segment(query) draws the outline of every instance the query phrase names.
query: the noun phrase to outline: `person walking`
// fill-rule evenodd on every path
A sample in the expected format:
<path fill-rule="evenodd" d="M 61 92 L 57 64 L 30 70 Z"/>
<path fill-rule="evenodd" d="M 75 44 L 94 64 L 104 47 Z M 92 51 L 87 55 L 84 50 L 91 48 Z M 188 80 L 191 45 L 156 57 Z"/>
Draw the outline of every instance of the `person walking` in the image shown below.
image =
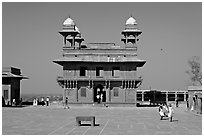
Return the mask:
<path fill-rule="evenodd" d="M 163 104 L 160 104 L 159 107 L 159 113 L 161 118 L 159 119 L 162 120 L 165 115 L 164 116 L 163 108 Z"/>
<path fill-rule="evenodd" d="M 35 101 L 36 99 L 36 105 L 39 105 L 39 100 L 36 96 Z"/>
<path fill-rule="evenodd" d="M 187 97 L 186 102 L 187 111 L 189 108 L 189 99 Z"/>
<path fill-rule="evenodd" d="M 191 111 L 193 111 L 195 108 L 195 96 L 193 96 L 193 102 L 191 107 Z"/>
<path fill-rule="evenodd" d="M 103 102 L 103 94 L 102 92 L 100 96 L 101 102 Z"/>
<path fill-rule="evenodd" d="M 34 98 L 33 102 L 33 106 L 36 107 L 38 103 L 37 102 L 37 98 Z"/>
<path fill-rule="evenodd" d="M 65 105 L 64 109 L 68 109 L 67 108 L 69 109 L 68 102 L 68 97 L 66 97 L 65 101 Z"/>
<path fill-rule="evenodd" d="M 176 98 L 176 107 L 178 107 L 178 98 Z"/>
<path fill-rule="evenodd" d="M 37 98 L 36 98 L 36 105 L 37 107 L 39 103 L 39 99 Z"/>
<path fill-rule="evenodd" d="M 168 110 L 169 112 L 168 107 L 166 103 L 166 101 L 163 106 L 163 111 L 165 116 L 168 117 Z"/>
<path fill-rule="evenodd" d="M 169 109 L 168 107 L 169 113 L 168 112 L 169 121 L 172 122 L 173 116 L 174 111 L 171 104 L 169 104 Z"/>
<path fill-rule="evenodd" d="M 48 107 L 49 103 L 49 97 L 47 97 L 46 100 L 46 104 Z"/>
<path fill-rule="evenodd" d="M 12 102 L 13 106 L 16 105 L 16 102 L 14 98 Z"/>
<path fill-rule="evenodd" d="M 41 99 L 41 105 L 44 106 L 45 105 L 43 96 Z"/>
<path fill-rule="evenodd" d="M 34 97 L 33 104 L 34 108 L 36 105 L 36 99 Z"/>
<path fill-rule="evenodd" d="M 97 103 L 100 104 L 100 95 L 98 93 L 96 97 L 97 97 Z"/>

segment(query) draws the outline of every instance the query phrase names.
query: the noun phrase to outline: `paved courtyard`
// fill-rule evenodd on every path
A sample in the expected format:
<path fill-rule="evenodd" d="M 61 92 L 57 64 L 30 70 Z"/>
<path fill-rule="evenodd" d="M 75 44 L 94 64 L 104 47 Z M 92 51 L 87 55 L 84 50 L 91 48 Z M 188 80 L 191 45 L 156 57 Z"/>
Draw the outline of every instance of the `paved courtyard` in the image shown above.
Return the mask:
<path fill-rule="evenodd" d="M 160 120 L 157 107 L 145 107 L 141 108 L 131 107 L 106 107 L 78 106 L 73 106 L 69 109 L 65 109 L 61 106 L 51 105 L 53 106 L 45 107 L 40 106 L 36 107 L 8 108 L 2 108 L 2 134 L 5 135 L 21 134 L 32 135 L 97 135 L 202 135 L 202 117 L 193 114 L 185 111 L 185 107 L 174 108 L 175 114 L 172 123 L 167 120 Z M 80 127 L 76 126 L 76 116 L 87 116 L 92 115 L 96 117 L 96 127 L 91 127 L 88 122 L 84 122 Z"/>

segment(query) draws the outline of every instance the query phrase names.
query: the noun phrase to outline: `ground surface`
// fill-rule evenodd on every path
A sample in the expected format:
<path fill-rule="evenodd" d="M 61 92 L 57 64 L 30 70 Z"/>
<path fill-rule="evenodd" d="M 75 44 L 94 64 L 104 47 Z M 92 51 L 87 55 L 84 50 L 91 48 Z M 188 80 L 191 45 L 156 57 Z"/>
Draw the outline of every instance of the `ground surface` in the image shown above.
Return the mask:
<path fill-rule="evenodd" d="M 157 107 L 145 107 L 141 108 L 131 107 L 106 107 L 78 106 L 73 106 L 69 109 L 65 109 L 61 106 L 53 105 L 48 107 L 44 107 L 40 106 L 36 107 L 9 108 L 2 108 L 2 134 L 5 135 L 15 134 L 38 135 L 68 135 L 66 134 L 75 135 L 139 135 L 180 135 L 202 135 L 202 117 L 193 114 L 185 111 L 185 107 L 174 108 L 175 114 L 172 123 L 167 120 L 160 120 Z M 81 127 L 76 126 L 76 116 L 88 116 L 92 115 L 96 117 L 96 126 L 94 127 L 89 126 L 89 122 L 84 122 Z"/>

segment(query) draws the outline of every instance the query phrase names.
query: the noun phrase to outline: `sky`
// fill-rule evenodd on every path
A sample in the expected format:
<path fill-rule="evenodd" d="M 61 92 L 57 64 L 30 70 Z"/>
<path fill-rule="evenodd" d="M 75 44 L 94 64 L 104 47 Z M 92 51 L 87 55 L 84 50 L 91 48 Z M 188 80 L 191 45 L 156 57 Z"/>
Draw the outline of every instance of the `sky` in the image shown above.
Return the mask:
<path fill-rule="evenodd" d="M 185 72 L 190 69 L 187 62 L 194 56 L 198 56 L 202 61 L 202 3 L 197 2 L 193 3 L 187 3 L 183 2 L 179 3 L 160 3 L 156 2 L 152 3 L 148 2 L 142 3 L 137 2 L 129 3 L 122 2 L 106 3 L 92 3 L 88 2 L 66 3 L 16 3 L 11 2 L 7 3 L 2 3 L 2 66 L 11 66 L 20 68 L 23 75 L 30 79 L 21 81 L 21 93 L 26 94 L 30 93 L 35 94 L 43 94 L 62 93 L 63 89 L 56 83 L 56 78 L 63 75 L 62 67 L 52 62 L 54 60 L 62 57 L 63 37 L 58 33 L 62 28 L 62 23 L 70 16 L 80 30 L 85 40 L 83 44 L 94 42 L 112 42 L 120 45 L 124 44 L 120 40 L 122 37 L 121 32 L 125 27 L 126 20 L 132 15 L 136 20 L 138 24 L 138 28 L 143 32 L 140 36 L 140 40 L 138 44 L 138 58 L 148 61 L 143 67 L 138 69 L 138 76 L 143 76 L 143 82 L 140 89 L 172 90 L 187 90 L 187 87 L 191 85 L 189 75 Z"/>

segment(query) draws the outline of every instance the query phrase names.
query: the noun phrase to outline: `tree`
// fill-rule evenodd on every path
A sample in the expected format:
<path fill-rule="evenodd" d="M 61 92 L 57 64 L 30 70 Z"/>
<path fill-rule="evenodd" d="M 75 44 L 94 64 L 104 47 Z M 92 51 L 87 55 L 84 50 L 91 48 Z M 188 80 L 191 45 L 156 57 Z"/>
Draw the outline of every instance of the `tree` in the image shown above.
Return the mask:
<path fill-rule="evenodd" d="M 197 56 L 193 56 L 189 61 L 188 59 L 188 64 L 190 68 L 191 69 L 185 72 L 188 74 L 189 74 L 191 80 L 193 85 L 198 85 L 198 82 L 201 86 L 202 84 L 202 73 L 201 69 L 200 58 Z"/>

